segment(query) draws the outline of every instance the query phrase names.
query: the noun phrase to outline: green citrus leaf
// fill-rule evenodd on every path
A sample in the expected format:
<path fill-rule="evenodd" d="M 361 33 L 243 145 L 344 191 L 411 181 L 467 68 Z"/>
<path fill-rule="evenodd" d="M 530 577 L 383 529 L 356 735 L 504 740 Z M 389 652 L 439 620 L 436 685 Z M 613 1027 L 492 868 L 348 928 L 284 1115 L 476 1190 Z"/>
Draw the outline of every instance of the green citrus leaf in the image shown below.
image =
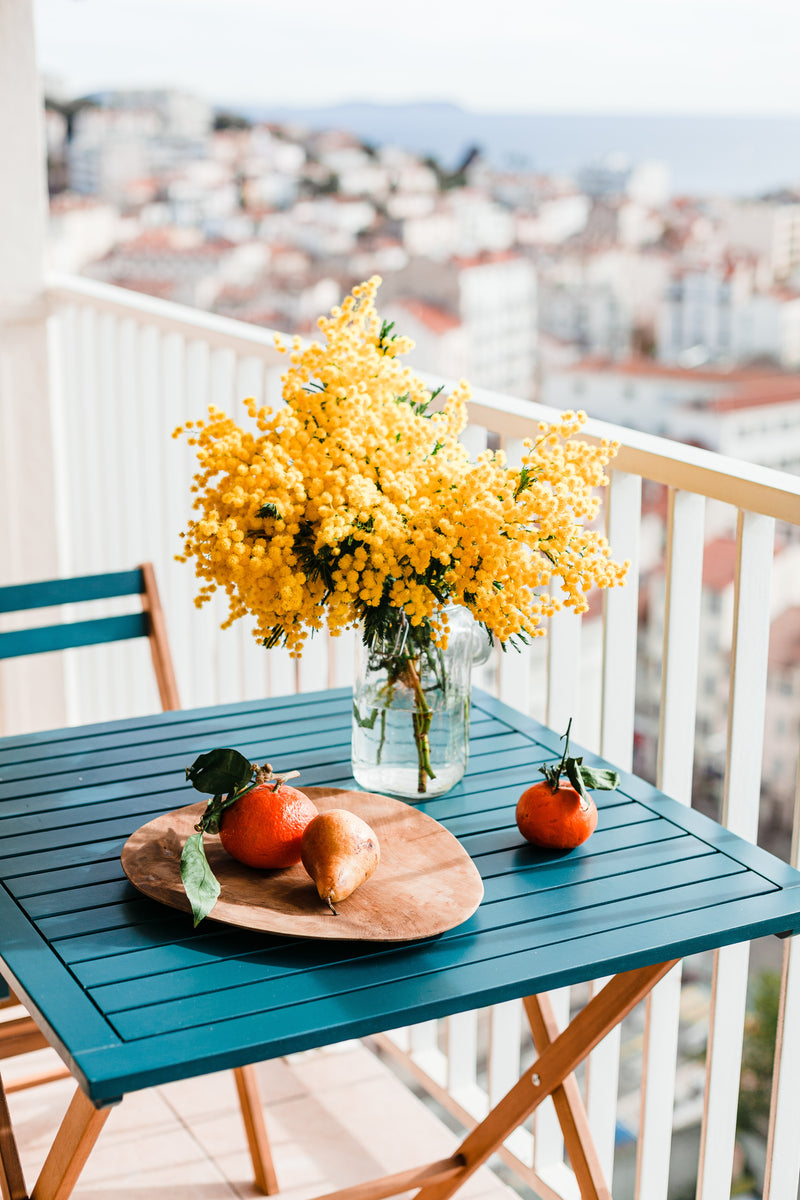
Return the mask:
<path fill-rule="evenodd" d="M 211 912 L 215 905 L 220 892 L 220 886 L 209 865 L 205 852 L 202 832 L 188 836 L 181 857 L 181 879 L 192 908 L 194 928 Z"/>
<path fill-rule="evenodd" d="M 583 769 L 580 765 L 579 761 L 571 757 L 562 762 L 563 767 L 570 783 L 575 790 L 581 797 L 584 802 L 584 808 L 589 804 L 589 798 L 587 794 L 583 774 Z"/>
<path fill-rule="evenodd" d="M 579 771 L 586 788 L 597 790 L 614 790 L 619 786 L 620 776 L 616 771 L 605 769 L 596 769 L 583 766 L 579 766 Z"/>
<path fill-rule="evenodd" d="M 199 756 L 192 765 L 186 769 L 186 777 L 198 791 L 215 795 L 232 792 L 241 788 L 250 780 L 252 773 L 251 765 L 244 755 L 234 749 L 215 749 Z"/>

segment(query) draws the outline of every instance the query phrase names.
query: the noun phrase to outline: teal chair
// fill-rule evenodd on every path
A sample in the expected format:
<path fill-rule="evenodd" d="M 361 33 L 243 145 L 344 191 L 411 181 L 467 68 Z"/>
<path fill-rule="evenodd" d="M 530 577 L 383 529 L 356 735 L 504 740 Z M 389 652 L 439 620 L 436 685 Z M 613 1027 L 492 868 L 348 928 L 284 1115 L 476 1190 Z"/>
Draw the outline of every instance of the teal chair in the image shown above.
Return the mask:
<path fill-rule="evenodd" d="M 62 605 L 76 605 L 104 599 L 138 596 L 141 602 L 140 610 L 130 614 L 74 620 L 41 626 L 0 631 L 0 660 L 146 637 L 150 643 L 151 656 L 162 708 L 169 711 L 181 708 L 153 566 L 147 562 L 134 570 L 0 587 L 0 614 L 9 614 Z M 254 1066 L 249 1066 L 233 1070 L 257 1187 L 266 1194 L 278 1191 Z M 0 1061 L 46 1047 L 48 1042 L 28 1014 L 14 1015 L 12 1009 L 20 1003 L 0 977 Z M 4 1085 L 7 1094 L 70 1075 L 66 1068 L 60 1067 L 17 1078 Z"/>
<path fill-rule="evenodd" d="M 80 605 L 99 600 L 136 596 L 141 600 L 140 610 L 131 614 L 66 621 L 41 626 L 0 631 L 0 660 L 145 637 L 149 639 L 155 676 L 163 710 L 181 708 L 153 566 L 147 563 L 133 570 L 0 587 L 0 614 L 15 614 L 62 605 Z M 47 1046 L 47 1042 L 29 1016 L 0 1021 L 0 1060 Z M 68 1073 L 61 1070 L 14 1080 L 7 1090 L 19 1090 Z M 19 1003 L 0 976 L 0 1008 L 9 1008 Z"/>

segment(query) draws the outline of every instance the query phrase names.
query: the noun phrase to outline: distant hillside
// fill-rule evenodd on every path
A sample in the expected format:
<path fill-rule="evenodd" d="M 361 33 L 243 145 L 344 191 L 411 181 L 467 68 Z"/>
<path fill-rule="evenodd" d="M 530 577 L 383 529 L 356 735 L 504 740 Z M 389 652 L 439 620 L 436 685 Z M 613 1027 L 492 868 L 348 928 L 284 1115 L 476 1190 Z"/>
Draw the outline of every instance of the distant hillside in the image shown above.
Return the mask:
<path fill-rule="evenodd" d="M 434 103 L 391 105 L 355 103 L 323 108 L 252 107 L 245 111 L 253 119 L 297 122 L 312 128 L 340 128 L 374 144 L 393 143 L 421 154 L 432 154 L 450 166 L 474 144 L 480 145 L 487 159 L 495 166 L 524 166 L 548 172 L 571 172 L 607 153 L 623 152 L 633 160 L 657 159 L 665 162 L 670 170 L 673 192 L 753 195 L 769 190 L 800 184 L 800 117 L 632 116 L 561 114 L 485 114 L 468 112 L 454 104 Z"/>

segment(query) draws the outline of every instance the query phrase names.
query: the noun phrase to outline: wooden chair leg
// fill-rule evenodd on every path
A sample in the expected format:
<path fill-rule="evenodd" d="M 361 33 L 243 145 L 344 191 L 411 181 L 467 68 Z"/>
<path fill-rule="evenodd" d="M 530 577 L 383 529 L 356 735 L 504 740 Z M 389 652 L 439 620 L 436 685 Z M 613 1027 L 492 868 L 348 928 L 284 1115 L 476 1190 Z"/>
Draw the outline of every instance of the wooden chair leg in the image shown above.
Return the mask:
<path fill-rule="evenodd" d="M 276 1194 L 279 1189 L 263 1114 L 263 1107 L 255 1067 L 250 1065 L 233 1070 L 253 1168 L 255 1186 L 266 1195 Z"/>
<path fill-rule="evenodd" d="M 81 1089 L 77 1088 L 31 1194 L 31 1200 L 68 1200 L 92 1149 L 110 1113 L 110 1108 L 97 1109 Z"/>
<path fill-rule="evenodd" d="M 23 1174 L 17 1146 L 12 1127 L 6 1096 L 1 1077 L 0 1080 L 0 1195 L 3 1200 L 29 1200 Z"/>
<path fill-rule="evenodd" d="M 586 1112 L 575 1075 L 570 1073 L 551 1095 L 556 1110 L 570 1164 L 575 1175 L 582 1200 L 612 1200 L 611 1192 L 604 1175 L 590 1129 Z M 524 998 L 524 1004 L 536 1050 L 540 1054 L 559 1036 L 559 1030 L 549 998 L 544 995 Z"/>
<path fill-rule="evenodd" d="M 543 1050 L 536 1061 L 481 1123 L 470 1132 L 457 1150 L 466 1162 L 463 1170 L 447 1181 L 423 1187 L 413 1200 L 446 1200 L 491 1156 L 514 1129 L 527 1119 L 545 1097 L 552 1094 L 610 1031 L 615 1027 L 674 965 L 673 961 L 618 974 L 591 1000 L 562 1033 Z"/>

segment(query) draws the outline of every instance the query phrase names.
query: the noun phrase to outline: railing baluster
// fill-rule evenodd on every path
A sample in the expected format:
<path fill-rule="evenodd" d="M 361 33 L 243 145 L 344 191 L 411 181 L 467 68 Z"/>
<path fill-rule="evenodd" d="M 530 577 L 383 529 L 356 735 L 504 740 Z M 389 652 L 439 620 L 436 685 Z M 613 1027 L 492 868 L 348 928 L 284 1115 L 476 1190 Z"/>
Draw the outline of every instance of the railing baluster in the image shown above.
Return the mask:
<path fill-rule="evenodd" d="M 500 699 L 513 704 L 522 711 L 540 718 L 542 714 L 537 709 L 543 708 L 545 681 L 534 677 L 536 667 L 533 648 L 524 648 L 520 651 L 511 650 L 504 652 L 497 647 L 491 662 L 494 667 L 494 675 L 492 683 Z M 465 432 L 469 439 L 467 444 L 474 458 L 481 450 L 486 449 L 488 441 L 486 430 L 470 424 Z M 501 441 L 501 446 L 510 465 L 519 465 L 524 448 L 522 439 L 503 437 Z"/>
<path fill-rule="evenodd" d="M 115 363 L 116 389 L 113 403 L 116 411 L 122 452 L 118 464 L 118 477 L 117 486 L 127 501 L 128 549 L 132 552 L 150 543 L 146 533 L 141 491 L 141 458 L 142 452 L 137 429 L 137 408 L 140 398 L 140 361 L 136 322 L 130 318 L 122 318 L 117 324 Z"/>
<path fill-rule="evenodd" d="M 188 706 L 193 701 L 194 648 L 196 637 L 194 599 L 197 593 L 196 581 L 190 569 L 175 562 L 173 556 L 183 551 L 183 539 L 178 536 L 185 528 L 191 509 L 191 481 L 196 466 L 193 450 L 184 438 L 175 439 L 171 437 L 164 451 L 165 499 L 164 523 L 168 525 L 166 559 L 156 565 L 182 704 Z M 202 414 L 186 408 L 186 344 L 184 336 L 175 332 L 162 333 L 162 359 L 163 403 L 165 426 L 170 434 L 189 417 L 193 419 Z M 192 613 L 191 622 L 181 615 Z"/>
<path fill-rule="evenodd" d="M 288 694 L 297 691 L 297 676 L 295 662 L 284 648 L 278 647 L 270 650 L 268 654 L 269 696 Z"/>
<path fill-rule="evenodd" d="M 141 542 L 134 546 L 128 545 L 122 553 L 118 552 L 117 565 L 121 569 L 146 561 L 163 562 L 167 556 L 170 539 L 164 518 L 166 511 L 166 485 L 165 458 L 173 444 L 170 439 L 171 430 L 165 416 L 163 401 L 164 382 L 160 331 L 148 324 L 138 326 L 138 355 L 140 362 L 138 377 L 138 401 L 135 411 L 139 489 L 138 496 L 144 515 Z M 114 647 L 120 655 L 119 671 L 114 673 L 135 695 L 135 711 L 143 713 L 159 709 L 159 698 L 146 656 L 139 656 L 134 668 L 125 669 L 125 646 Z M 114 420 L 114 393 L 112 389 L 102 398 L 107 411 L 106 430 L 110 445 Z M 109 490 L 118 495 L 112 476 L 120 453 L 125 453 L 125 447 L 120 447 L 110 458 Z M 118 527 L 125 523 L 121 506 L 114 522 Z M 151 449 L 154 443 L 163 447 L 162 452 L 154 455 Z M 119 496 L 119 500 L 129 503 L 129 498 Z M 106 314 L 108 320 L 115 321 L 113 314 Z"/>
<path fill-rule="evenodd" d="M 552 728 L 562 732 L 566 730 L 569 720 L 573 719 L 572 735 L 577 741 L 581 741 L 581 650 L 582 620 L 570 610 L 563 610 L 550 617 L 547 638 L 547 699 L 545 722 Z"/>
<path fill-rule="evenodd" d="M 657 785 L 674 798 L 687 805 L 691 803 L 693 769 L 702 586 L 705 498 L 694 493 L 670 491 L 668 508 L 664 639 L 657 769 Z"/>
<path fill-rule="evenodd" d="M 753 513 L 739 512 L 737 526 L 737 553 L 731 669 L 731 693 L 729 709 L 723 819 L 727 827 L 750 841 L 756 841 L 758 825 L 770 617 L 770 591 L 774 545 L 774 519 Z"/>
<path fill-rule="evenodd" d="M 450 1016 L 447 1020 L 447 1087 L 451 1097 L 476 1119 L 482 1119 L 488 1111 L 488 1095 L 478 1084 L 478 1012 L 474 1010 Z"/>
<path fill-rule="evenodd" d="M 642 481 L 640 477 L 615 470 L 611 472 L 607 501 L 607 534 L 615 559 L 631 561 L 624 587 L 610 589 L 605 594 L 600 750 L 603 755 L 621 768 L 629 769 L 632 764 L 636 673 L 638 613 L 638 568 Z"/>
<path fill-rule="evenodd" d="M 534 1116 L 533 1131 L 534 1129 L 533 1165 L 537 1175 L 546 1180 L 556 1180 L 563 1177 L 564 1151 L 563 1135 L 552 1100 L 549 1096 L 539 1107 Z M 560 1029 L 565 1029 L 569 1021 L 571 988 L 560 988 L 547 993 L 556 1020 Z"/>
<path fill-rule="evenodd" d="M 225 614 L 224 602 L 215 602 L 193 610 L 194 638 L 191 644 L 189 691 L 191 700 L 183 702 L 202 705 L 215 703 L 219 694 L 216 673 L 217 664 L 215 648 L 219 640 L 215 633 Z M 207 419 L 207 408 L 212 399 L 210 389 L 210 345 L 198 337 L 188 340 L 185 348 L 183 381 L 185 389 L 184 406 L 187 419 Z M 185 528 L 185 521 L 192 512 L 190 496 L 181 516 L 180 528 Z M 192 569 L 190 564 L 185 570 L 191 577 Z"/>
<path fill-rule="evenodd" d="M 800 1186 L 800 1139 L 797 1132 L 800 1127 L 800 1072 L 796 1069 L 800 1058 L 800 951 L 795 936 L 784 940 L 780 998 L 767 1145 L 763 1200 L 796 1200 Z M 800 769 L 795 794 L 791 865 L 800 869 Z"/>
<path fill-rule="evenodd" d="M 329 639 L 329 685 L 334 687 L 351 686 L 353 681 L 353 669 L 356 639 L 360 636 L 356 631 L 348 630 L 337 637 Z"/>
<path fill-rule="evenodd" d="M 603 656 L 601 688 L 600 753 L 623 770 L 632 766 L 636 675 L 638 612 L 638 559 L 641 500 L 641 478 L 616 470 L 611 473 L 606 514 L 607 533 L 614 557 L 631 561 L 625 587 L 612 589 L 605 595 Z M 587 1067 L 587 1110 L 603 1172 L 609 1180 L 613 1175 L 621 1032 L 617 1026 L 591 1055 Z M 605 983 L 605 979 L 595 981 L 594 990 L 600 990 Z"/>
<path fill-rule="evenodd" d="M 88 501 L 85 519 L 79 526 L 82 536 L 76 540 L 75 547 L 82 565 L 78 570 L 99 571 L 108 554 L 108 547 L 115 545 L 113 533 L 109 532 L 108 514 L 114 503 L 113 498 L 107 501 L 104 483 L 110 450 L 106 435 L 107 413 L 103 404 L 102 385 L 102 355 L 98 342 L 103 333 L 104 315 L 84 306 L 78 314 L 78 354 L 81 367 L 78 426 L 86 443 L 79 450 L 80 459 L 97 466 L 92 472 L 86 472 L 81 485 Z M 99 720 L 106 700 L 106 713 L 113 702 L 114 685 L 109 686 L 108 679 L 114 675 L 112 647 L 105 646 L 93 653 L 78 655 L 73 651 L 65 656 L 65 671 L 75 675 L 80 721 Z"/>
<path fill-rule="evenodd" d="M 416 1024 L 410 1028 L 410 1056 L 418 1067 L 424 1071 L 436 1085 L 443 1088 L 447 1086 L 448 1058 L 438 1047 L 439 1020 L 431 1020 Z"/>
<path fill-rule="evenodd" d="M 51 393 L 54 444 L 62 447 L 62 454 L 55 454 L 58 485 L 57 496 L 60 522 L 59 533 L 59 568 L 63 575 L 72 573 L 75 534 L 80 527 L 78 522 L 81 498 L 79 480 L 73 464 L 81 461 L 77 413 L 78 361 L 78 314 L 76 305 L 66 305 L 59 311 L 56 328 L 50 335 L 58 344 L 58 357 L 51 365 L 51 372 L 61 367 L 62 375 L 57 384 L 55 394 Z M 64 685 L 65 722 L 76 723 L 80 718 L 78 674 L 68 655 L 63 655 L 60 664 Z M 21 728 L 36 728 L 36 718 L 33 712 L 24 712 L 20 715 L 25 723 Z M 22 700 L 30 702 L 29 690 L 19 685 L 15 690 Z M 25 666 L 24 662 L 7 665 L 6 670 L 20 672 Z"/>
<path fill-rule="evenodd" d="M 770 588 L 774 535 L 774 520 L 756 513 L 738 513 L 734 616 L 723 823 L 742 837 L 754 841 L 757 835 L 766 686 Z M 745 942 L 718 950 L 715 959 L 707 1059 L 706 1104 L 701 1140 L 698 1200 L 728 1200 L 732 1176 L 737 1106 L 745 1016 L 749 944 Z"/>
<path fill-rule="evenodd" d="M 523 1007 L 521 1000 L 514 1000 L 494 1005 L 489 1011 L 490 1033 L 488 1070 L 487 1074 L 489 1101 L 493 1107 L 517 1081 L 520 1075 Z"/>
<path fill-rule="evenodd" d="M 665 611 L 657 777 L 657 785 L 685 805 L 691 802 L 702 584 L 705 498 L 694 493 L 670 491 L 668 504 Z M 669 1176 L 681 995 L 681 967 L 680 963 L 656 987 L 646 1001 L 641 1112 L 637 1151 L 636 1196 L 641 1200 L 666 1200 Z"/>
<path fill-rule="evenodd" d="M 328 685 L 329 673 L 329 639 L 321 633 L 306 642 L 302 657 L 299 662 L 298 686 L 300 691 L 312 691 L 317 690 Z"/>
<path fill-rule="evenodd" d="M 246 631 L 244 623 L 240 622 L 230 630 L 227 639 L 215 638 L 215 652 L 214 656 L 215 676 L 214 702 L 223 702 L 235 699 L 241 694 L 242 686 L 241 662 L 245 652 L 242 642 Z M 242 420 L 243 414 L 239 396 L 235 393 L 236 375 L 236 354 L 232 348 L 211 348 L 207 365 L 209 402 L 237 420 Z"/>
<path fill-rule="evenodd" d="M 234 395 L 234 410 L 232 415 L 237 415 L 242 410 L 242 402 L 247 398 L 253 397 L 260 406 L 264 403 L 265 385 L 264 363 L 257 356 L 249 355 L 237 356 L 235 372 Z"/>

